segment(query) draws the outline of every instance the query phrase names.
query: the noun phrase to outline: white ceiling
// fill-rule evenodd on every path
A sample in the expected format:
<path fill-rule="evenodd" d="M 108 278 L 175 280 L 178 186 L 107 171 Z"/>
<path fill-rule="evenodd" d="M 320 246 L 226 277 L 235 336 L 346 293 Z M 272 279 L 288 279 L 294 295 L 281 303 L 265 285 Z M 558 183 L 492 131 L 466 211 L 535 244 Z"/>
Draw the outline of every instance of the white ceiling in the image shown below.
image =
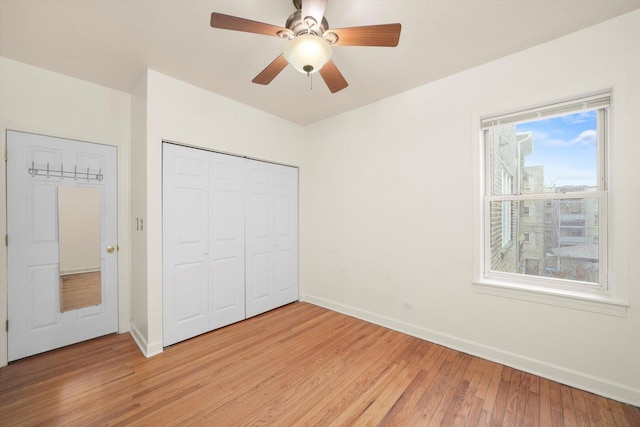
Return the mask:
<path fill-rule="evenodd" d="M 307 77 L 288 66 L 268 87 L 251 83 L 252 78 L 281 53 L 285 41 L 278 38 L 210 28 L 209 21 L 213 11 L 282 26 L 295 7 L 290 0 L 0 0 L 0 55 L 6 57 L 130 93 L 148 68 L 152 69 L 302 125 L 308 124 L 410 89 L 581 29 L 639 8 L 640 0 L 329 0 L 325 15 L 332 28 L 399 22 L 403 25 L 399 46 L 395 48 L 361 47 L 334 47 L 333 59 L 349 83 L 349 88 L 335 94 L 330 93 L 319 76 L 313 78 L 313 90 Z"/>

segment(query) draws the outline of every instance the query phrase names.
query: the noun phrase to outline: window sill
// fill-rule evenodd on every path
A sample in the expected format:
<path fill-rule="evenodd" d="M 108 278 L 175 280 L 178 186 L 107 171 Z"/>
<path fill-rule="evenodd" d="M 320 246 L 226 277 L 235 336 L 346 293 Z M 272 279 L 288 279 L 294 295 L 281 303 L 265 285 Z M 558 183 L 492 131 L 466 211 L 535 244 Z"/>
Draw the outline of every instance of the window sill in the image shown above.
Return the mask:
<path fill-rule="evenodd" d="M 557 290 L 528 285 L 510 283 L 494 280 L 478 280 L 473 282 L 474 288 L 477 293 L 527 301 L 538 303 L 586 311 L 620 317 L 627 317 L 627 310 L 629 305 L 627 302 L 612 298 L 606 295 L 598 295 L 573 291 Z"/>

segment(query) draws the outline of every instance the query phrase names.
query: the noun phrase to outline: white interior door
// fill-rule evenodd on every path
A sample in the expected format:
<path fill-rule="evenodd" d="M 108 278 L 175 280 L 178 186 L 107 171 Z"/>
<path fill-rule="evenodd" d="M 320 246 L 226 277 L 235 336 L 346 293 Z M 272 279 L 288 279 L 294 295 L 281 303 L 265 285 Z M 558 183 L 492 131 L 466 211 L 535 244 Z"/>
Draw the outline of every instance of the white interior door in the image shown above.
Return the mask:
<path fill-rule="evenodd" d="M 298 296 L 298 180 L 298 172 L 296 168 L 251 160 L 247 160 L 248 166 L 247 175 L 248 179 L 246 227 L 246 316 L 251 317 L 297 300 Z"/>
<path fill-rule="evenodd" d="M 164 143 L 163 149 L 163 341 L 165 346 L 208 331 L 208 284 L 209 278 L 208 267 L 208 158 L 206 153 Z"/>
<path fill-rule="evenodd" d="M 118 326 L 117 303 L 117 251 L 107 252 L 106 247 L 117 248 L 117 148 L 106 146 L 12 131 L 7 131 L 8 160 L 7 165 L 7 218 L 9 239 L 8 254 L 8 293 L 9 307 L 8 356 L 10 361 L 117 331 Z M 100 304 L 61 312 L 58 218 L 58 187 L 99 188 L 100 232 Z M 81 175 L 88 170 L 102 176 L 102 180 L 88 179 L 87 175 Z M 57 173 L 63 170 L 68 173 Z"/>
<path fill-rule="evenodd" d="M 245 187 L 244 171 L 245 163 L 243 158 L 215 153 L 209 153 L 209 183 L 210 229 L 209 240 L 210 244 L 209 265 L 210 278 L 209 285 L 210 329 L 215 329 L 245 319 L 245 272 L 244 227 L 245 205 L 244 201 Z"/>
<path fill-rule="evenodd" d="M 165 346 L 244 319 L 244 202 L 243 159 L 170 144 L 164 144 L 163 158 L 163 341 Z"/>

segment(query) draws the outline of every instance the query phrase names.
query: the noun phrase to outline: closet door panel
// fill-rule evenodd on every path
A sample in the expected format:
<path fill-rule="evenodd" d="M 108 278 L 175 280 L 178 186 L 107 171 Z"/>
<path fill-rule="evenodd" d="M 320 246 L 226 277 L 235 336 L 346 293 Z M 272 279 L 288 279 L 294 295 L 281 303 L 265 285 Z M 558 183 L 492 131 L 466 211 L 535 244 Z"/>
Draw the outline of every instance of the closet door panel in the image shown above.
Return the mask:
<path fill-rule="evenodd" d="M 297 255 L 297 169 L 284 166 L 249 160 L 247 203 L 249 207 L 246 218 L 246 249 L 247 259 L 246 282 L 246 308 L 247 318 L 297 300 L 298 296 Z"/>
<path fill-rule="evenodd" d="M 165 144 L 163 148 L 163 222 L 163 344 L 167 346 L 202 333 L 208 330 L 209 309 L 207 303 L 209 292 L 208 287 L 209 275 L 207 264 L 209 212 L 208 199 L 208 153 L 173 145 Z"/>
<path fill-rule="evenodd" d="M 216 153 L 209 153 L 210 227 L 209 281 L 210 295 L 209 305 L 210 309 L 210 330 L 245 319 L 245 236 L 244 227 L 245 205 L 244 201 L 245 185 L 245 159 Z"/>
<path fill-rule="evenodd" d="M 272 176 L 270 164 L 248 160 L 248 185 L 246 198 L 248 209 L 246 217 L 246 254 L 247 258 L 246 269 L 246 317 L 251 317 L 271 309 L 273 304 L 273 268 L 272 253 L 274 248 L 273 235 L 273 213 Z"/>
<path fill-rule="evenodd" d="M 282 305 L 298 299 L 298 247 L 297 222 L 298 214 L 297 210 L 298 200 L 298 170 L 294 168 L 279 167 L 274 170 L 275 234 L 275 282 L 278 302 Z"/>
<path fill-rule="evenodd" d="M 174 292 L 173 317 L 177 325 L 183 325 L 189 322 L 197 322 L 207 316 L 206 310 L 206 306 L 202 304 L 203 297 L 206 298 L 202 284 L 204 280 L 206 265 L 202 262 L 196 262 L 192 263 L 176 263 L 173 270 L 174 282 L 180 286 Z"/>

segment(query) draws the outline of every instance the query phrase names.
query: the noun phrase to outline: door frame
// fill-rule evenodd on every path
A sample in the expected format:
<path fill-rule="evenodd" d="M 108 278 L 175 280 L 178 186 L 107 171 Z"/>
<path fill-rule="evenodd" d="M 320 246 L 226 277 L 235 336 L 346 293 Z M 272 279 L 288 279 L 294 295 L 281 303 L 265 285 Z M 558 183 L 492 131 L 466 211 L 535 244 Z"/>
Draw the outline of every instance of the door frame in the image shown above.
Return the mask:
<path fill-rule="evenodd" d="M 3 240 L 8 233 L 7 224 L 7 164 L 4 160 L 4 154 L 7 147 L 7 131 L 12 131 L 35 134 L 44 136 L 74 140 L 89 143 L 116 147 L 117 189 L 117 212 L 118 242 L 119 250 L 117 254 L 118 271 L 117 280 L 118 304 L 118 333 L 128 332 L 130 328 L 130 310 L 129 306 L 130 298 L 130 229 L 128 192 L 129 174 L 128 140 L 116 141 L 111 136 L 97 135 L 92 135 L 24 123 L 9 123 L 0 121 L 0 368 L 8 364 L 8 333 L 5 326 L 8 319 L 8 251 Z"/>

